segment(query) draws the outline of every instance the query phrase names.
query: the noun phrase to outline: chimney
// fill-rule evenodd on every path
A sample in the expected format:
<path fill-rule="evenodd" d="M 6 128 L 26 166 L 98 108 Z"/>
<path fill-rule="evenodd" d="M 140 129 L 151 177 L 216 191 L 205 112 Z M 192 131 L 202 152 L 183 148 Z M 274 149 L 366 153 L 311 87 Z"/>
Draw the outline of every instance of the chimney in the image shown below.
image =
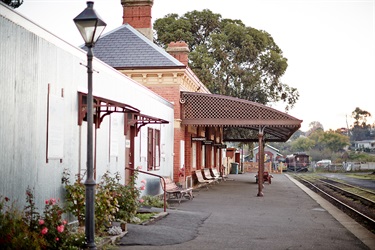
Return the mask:
<path fill-rule="evenodd" d="M 153 4 L 153 0 L 120 0 L 123 7 L 123 24 L 127 23 L 144 35 L 150 40 L 153 41 L 152 18 L 151 13 Z"/>
<path fill-rule="evenodd" d="M 186 66 L 188 66 L 188 55 L 190 51 L 187 44 L 185 42 L 181 41 L 177 42 L 171 42 L 168 46 L 166 50 L 167 52 Z"/>

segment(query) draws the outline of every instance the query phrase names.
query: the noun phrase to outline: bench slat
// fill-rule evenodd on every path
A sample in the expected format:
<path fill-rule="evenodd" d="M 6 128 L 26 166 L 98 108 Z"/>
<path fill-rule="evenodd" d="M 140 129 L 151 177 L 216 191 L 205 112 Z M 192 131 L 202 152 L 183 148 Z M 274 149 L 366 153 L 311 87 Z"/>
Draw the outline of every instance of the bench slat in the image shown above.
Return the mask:
<path fill-rule="evenodd" d="M 166 184 L 165 191 L 168 195 L 168 199 L 170 199 L 170 196 L 173 196 L 177 198 L 179 202 L 180 203 L 183 197 L 189 196 L 188 197 L 191 201 L 192 197 L 193 199 L 192 188 L 182 188 L 176 185 L 171 178 L 167 177 L 164 178 Z M 163 188 L 164 190 L 164 187 Z"/>

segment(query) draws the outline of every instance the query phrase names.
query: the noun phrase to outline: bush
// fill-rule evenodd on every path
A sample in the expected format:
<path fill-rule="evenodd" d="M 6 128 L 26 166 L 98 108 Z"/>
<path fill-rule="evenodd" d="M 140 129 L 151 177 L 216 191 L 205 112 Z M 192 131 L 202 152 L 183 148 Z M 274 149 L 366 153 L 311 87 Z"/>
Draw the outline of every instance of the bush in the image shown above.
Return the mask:
<path fill-rule="evenodd" d="M 128 222 L 131 222 L 132 219 L 136 214 L 140 206 L 139 196 L 141 191 L 137 188 L 135 183 L 138 177 L 138 172 L 134 171 L 134 174 L 130 177 L 130 181 L 128 185 L 119 185 L 118 188 L 118 200 L 119 210 L 116 215 L 116 219 Z"/>
<path fill-rule="evenodd" d="M 143 206 L 148 206 L 152 207 L 163 208 L 164 206 L 164 202 L 159 196 L 155 196 L 147 195 L 145 196 L 143 196 L 141 200 Z"/>
<path fill-rule="evenodd" d="M 65 200 L 65 209 L 76 217 L 79 223 L 79 226 L 84 226 L 85 212 L 85 187 L 83 183 L 82 184 L 82 180 L 83 179 L 78 176 L 74 183 L 70 185 L 70 173 L 68 170 L 64 169 L 63 173 L 62 182 L 65 186 L 66 191 Z"/>
<path fill-rule="evenodd" d="M 40 249 L 45 246 L 47 246 L 47 242 L 29 227 L 28 222 L 24 214 L 15 207 L 15 203 L 10 201 L 9 197 L 0 197 L 0 249 L 24 249 L 27 245 L 31 249 Z"/>
<path fill-rule="evenodd" d="M 136 188 L 135 183 L 137 176 L 137 172 L 130 178 L 130 182 L 127 186 L 120 184 L 121 179 L 119 173 L 116 173 L 112 178 L 110 172 L 106 172 L 101 179 L 96 188 L 95 205 L 96 210 L 95 215 L 95 222 L 97 234 L 109 227 L 111 222 L 117 220 L 130 222 L 131 218 L 136 214 L 139 207 L 140 206 L 139 199 L 140 190 Z M 66 188 L 66 210 L 70 212 L 77 217 L 80 225 L 84 225 L 85 203 L 85 187 L 82 183 L 81 179 L 77 178 L 73 184 L 70 184 L 70 175 L 69 171 L 65 170 L 62 180 Z"/>
<path fill-rule="evenodd" d="M 365 162 L 375 162 L 375 156 L 373 155 L 362 152 L 349 151 L 349 159 L 348 161 Z"/>
<path fill-rule="evenodd" d="M 9 204 L 9 198 L 5 197 L 4 199 L 0 197 L 0 249 L 72 249 L 70 246 L 66 245 L 66 240 L 70 234 L 66 227 L 67 222 L 61 218 L 64 212 L 64 210 L 58 205 L 58 201 L 53 198 L 46 200 L 43 214 L 39 214 L 34 202 L 34 194 L 29 187 L 26 192 L 26 200 L 27 204 L 23 211 L 19 211 L 16 207 L 14 203 Z"/>
<path fill-rule="evenodd" d="M 106 227 L 110 227 L 111 222 L 115 220 L 115 216 L 119 210 L 118 199 L 121 193 L 120 192 L 122 184 L 119 184 L 120 177 L 118 173 L 116 173 L 115 177 L 111 177 L 109 172 L 107 171 L 103 176 L 100 182 L 97 186 L 97 192 L 95 198 L 95 222 L 97 231 L 102 231 L 106 229 Z"/>

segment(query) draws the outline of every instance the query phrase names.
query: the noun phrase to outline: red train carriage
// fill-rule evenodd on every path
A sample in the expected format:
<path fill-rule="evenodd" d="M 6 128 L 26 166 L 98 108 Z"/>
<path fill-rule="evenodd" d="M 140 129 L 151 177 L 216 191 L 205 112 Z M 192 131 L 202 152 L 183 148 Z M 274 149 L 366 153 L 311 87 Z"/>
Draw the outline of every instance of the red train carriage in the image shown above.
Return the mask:
<path fill-rule="evenodd" d="M 287 166 L 287 171 L 296 172 L 307 172 L 310 165 L 309 155 L 308 155 L 305 153 L 293 153 L 295 154 L 288 155 L 285 162 Z"/>

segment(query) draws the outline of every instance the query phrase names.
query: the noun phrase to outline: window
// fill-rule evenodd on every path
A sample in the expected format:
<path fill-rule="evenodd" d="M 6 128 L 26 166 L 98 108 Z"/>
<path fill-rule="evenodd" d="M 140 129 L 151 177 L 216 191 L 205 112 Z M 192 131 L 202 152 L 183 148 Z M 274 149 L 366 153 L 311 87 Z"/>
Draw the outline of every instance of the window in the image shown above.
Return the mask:
<path fill-rule="evenodd" d="M 155 129 L 151 128 L 148 128 L 147 145 L 147 165 L 148 170 L 156 170 L 160 169 L 160 130 Z"/>

